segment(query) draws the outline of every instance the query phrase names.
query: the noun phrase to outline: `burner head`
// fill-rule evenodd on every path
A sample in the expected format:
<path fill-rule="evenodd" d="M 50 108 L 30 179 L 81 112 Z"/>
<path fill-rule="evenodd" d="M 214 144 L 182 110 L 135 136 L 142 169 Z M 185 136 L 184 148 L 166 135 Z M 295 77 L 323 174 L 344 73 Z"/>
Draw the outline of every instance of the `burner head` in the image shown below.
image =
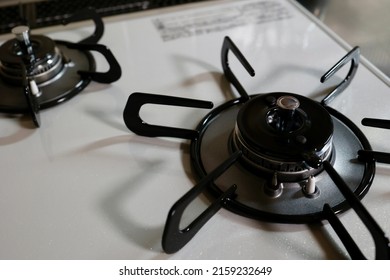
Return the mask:
<path fill-rule="evenodd" d="M 333 153 L 332 145 L 333 131 L 333 123 L 330 114 L 318 103 L 305 97 L 294 94 L 278 93 L 271 93 L 252 98 L 242 107 L 238 113 L 232 139 L 233 150 L 243 150 L 242 162 L 251 168 L 257 173 L 278 173 L 279 179 L 288 182 L 303 180 L 322 171 L 320 167 L 312 163 L 309 159 L 314 158 L 321 160 L 329 160 Z"/>
<path fill-rule="evenodd" d="M 32 76 L 37 83 L 42 83 L 48 81 L 59 73 L 64 66 L 64 63 L 62 54 L 54 42 L 54 41 L 47 37 L 42 35 L 35 35 L 29 37 L 35 58 L 35 63 L 34 68 L 32 71 Z M 20 85 L 22 80 L 22 66 L 25 55 L 19 43 L 19 40 L 15 38 L 4 43 L 0 48 L 0 75 L 2 79 L 8 83 L 15 85 Z"/>

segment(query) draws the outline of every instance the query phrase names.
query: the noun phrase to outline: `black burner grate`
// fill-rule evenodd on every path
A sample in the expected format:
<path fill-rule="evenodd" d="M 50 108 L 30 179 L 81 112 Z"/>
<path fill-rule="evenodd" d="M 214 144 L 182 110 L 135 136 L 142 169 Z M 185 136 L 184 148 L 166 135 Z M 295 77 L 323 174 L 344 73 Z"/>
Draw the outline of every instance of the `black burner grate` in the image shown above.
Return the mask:
<path fill-rule="evenodd" d="M 309 223 L 327 220 L 342 242 L 353 260 L 366 258 L 336 214 L 351 208 L 355 211 L 372 236 L 376 250 L 376 259 L 390 259 L 390 242 L 387 236 L 360 201 L 368 190 L 374 178 L 376 160 L 386 162 L 390 159 L 383 153 L 373 152 L 368 141 L 358 127 L 349 119 L 327 105 L 349 85 L 358 68 L 360 53 L 358 46 L 354 48 L 323 75 L 320 81 L 325 82 L 349 62 L 350 67 L 345 79 L 327 94 L 320 103 L 292 93 L 277 92 L 249 95 L 231 70 L 229 64 L 228 53 L 232 52 L 251 76 L 256 73 L 238 48 L 229 37 L 225 37 L 222 47 L 221 60 L 225 77 L 239 93 L 240 97 L 228 101 L 210 111 L 200 122 L 195 130 L 176 127 L 168 127 L 145 123 L 140 116 L 141 107 L 146 104 L 151 104 L 209 109 L 213 108 L 213 103 L 209 101 L 136 92 L 129 96 L 123 115 L 126 126 L 136 134 L 151 137 L 171 137 L 191 140 L 190 154 L 192 166 L 200 181 L 174 204 L 169 211 L 162 239 L 162 246 L 166 253 L 173 253 L 184 247 L 221 207 L 245 217 L 279 223 Z M 181 228 L 181 221 L 184 211 L 197 196 L 206 189 L 216 198 L 209 206 L 185 228 Z M 362 124 L 383 127 L 390 127 L 388 121 L 365 119 Z M 352 164 L 353 168 L 347 170 L 341 167 Z M 315 120 L 320 112 L 322 116 L 318 122 Z M 319 156 L 329 152 L 330 156 Z M 360 161 L 355 160 L 358 152 Z M 314 113 L 309 111 L 318 108 Z M 343 144 L 337 141 L 348 141 Z M 323 137 L 317 138 L 318 133 Z"/>
<path fill-rule="evenodd" d="M 89 7 L 94 8 L 101 17 L 134 12 L 188 3 L 206 1 L 208 0 L 162 0 L 158 1 L 122 0 L 68 0 L 64 1 L 56 0 L 52 1 L 42 1 L 4 7 L 0 8 L 0 34 L 9 33 L 14 26 L 28 23 L 31 28 L 36 28 L 61 24 L 63 19 L 81 9 Z"/>

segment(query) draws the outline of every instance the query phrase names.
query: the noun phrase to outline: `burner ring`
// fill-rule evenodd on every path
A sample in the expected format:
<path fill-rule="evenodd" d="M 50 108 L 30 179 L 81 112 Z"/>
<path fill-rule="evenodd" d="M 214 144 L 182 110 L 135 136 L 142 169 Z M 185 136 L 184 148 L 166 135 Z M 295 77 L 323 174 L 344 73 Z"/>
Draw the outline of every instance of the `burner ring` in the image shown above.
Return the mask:
<path fill-rule="evenodd" d="M 307 180 L 296 182 L 282 182 L 281 194 L 272 196 L 267 194 L 267 188 L 270 178 L 266 177 L 260 177 L 249 170 L 242 163 L 238 162 L 231 167 L 209 187 L 210 193 L 217 198 L 233 184 L 237 185 L 236 197 L 226 202 L 225 209 L 246 217 L 273 222 L 288 223 L 307 223 L 320 221 L 324 218 L 322 210 L 324 203 L 328 203 L 336 214 L 351 208 L 325 170 L 315 176 L 315 183 L 316 195 L 311 196 L 306 194 Z M 199 137 L 191 141 L 191 160 L 193 168 L 199 177 L 203 178 L 229 157 L 232 152 L 229 144 L 239 111 L 244 105 L 242 99 L 238 98 L 227 102 L 213 109 L 198 125 Z M 371 146 L 365 136 L 356 125 L 343 115 L 334 109 L 325 106 L 324 108 L 330 115 L 334 124 L 333 145 L 337 157 L 332 158 L 333 166 L 358 198 L 361 199 L 368 191 L 375 174 L 375 162 L 362 163 L 356 160 L 357 150 L 362 149 L 371 150 Z"/>
<path fill-rule="evenodd" d="M 279 178 L 286 182 L 295 182 L 301 180 L 307 179 L 311 176 L 314 176 L 322 171 L 324 167 L 314 168 L 307 165 L 304 160 L 296 161 L 288 161 L 278 158 L 272 158 L 264 155 L 260 155 L 247 146 L 238 131 L 235 129 L 230 139 L 232 151 L 242 150 L 243 154 L 241 161 L 245 166 L 251 169 L 255 172 L 272 175 L 277 172 Z M 327 160 L 333 163 L 335 156 L 335 152 L 332 145 L 332 141 L 329 141 L 320 152 L 315 154 L 322 160 Z"/>

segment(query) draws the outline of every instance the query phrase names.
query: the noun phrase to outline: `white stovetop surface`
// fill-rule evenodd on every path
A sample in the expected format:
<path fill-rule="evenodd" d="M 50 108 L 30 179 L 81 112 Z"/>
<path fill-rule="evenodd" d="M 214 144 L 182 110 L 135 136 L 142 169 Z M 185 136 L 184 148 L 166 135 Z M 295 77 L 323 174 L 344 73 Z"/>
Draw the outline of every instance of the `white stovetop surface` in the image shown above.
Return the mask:
<path fill-rule="evenodd" d="M 188 141 L 174 139 L 144 138 L 127 130 L 122 119 L 122 113 L 129 94 L 139 91 L 209 100 L 219 105 L 235 92 L 223 78 L 220 60 L 220 50 L 224 36 L 229 35 L 256 69 L 256 77 L 252 78 L 232 62 L 232 67 L 250 94 L 274 91 L 296 92 L 320 101 L 324 91 L 343 78 L 342 73 L 324 85 L 319 82 L 320 76 L 346 53 L 346 46 L 289 1 L 272 1 L 289 14 L 288 18 L 259 23 L 253 21 L 258 8 L 242 11 L 244 5 L 263 1 L 219 1 L 109 18 L 101 43 L 107 45 L 119 59 L 123 72 L 122 79 L 110 85 L 91 83 L 84 92 L 60 106 L 41 111 L 42 127 L 33 130 L 27 117 L 0 115 L 0 168 L 1 172 L 0 201 L 0 259 L 304 259 L 349 258 L 343 248 L 329 225 L 284 225 L 264 223 L 241 217 L 222 209 L 202 229 L 179 253 L 168 255 L 162 251 L 161 238 L 166 217 L 171 205 L 197 182 L 190 173 Z M 364 127 L 359 122 L 364 117 L 389 118 L 390 93 L 388 84 L 367 64 L 361 65 L 352 85 L 330 105 L 345 114 L 363 130 L 376 150 L 389 151 L 388 142 L 390 131 Z M 388 187 L 389 166 L 379 164 L 373 185 L 363 202 L 385 231 L 390 233 L 390 191 Z M 207 111 L 159 108 L 149 105 L 141 112 L 144 119 L 151 122 L 189 128 L 193 128 Z M 342 215 L 341 219 L 370 259 L 374 256 L 372 240 L 354 213 L 350 211 Z M 53 38 L 75 41 L 85 36 L 92 28 L 85 23 L 34 31 L 49 35 Z M 195 35 L 164 41 L 155 24 L 156 20 L 167 28 L 175 24 L 181 27 L 185 22 L 190 32 L 192 27 L 202 31 Z M 210 203 L 201 196 L 191 207 L 191 211 L 198 213 Z M 95 54 L 100 69 L 104 70 L 104 59 Z M 179 30 L 169 29 L 168 34 L 177 35 Z M 5 41 L 10 36 L 2 36 L 0 40 Z M 222 26 L 227 27 L 220 31 L 216 30 Z"/>

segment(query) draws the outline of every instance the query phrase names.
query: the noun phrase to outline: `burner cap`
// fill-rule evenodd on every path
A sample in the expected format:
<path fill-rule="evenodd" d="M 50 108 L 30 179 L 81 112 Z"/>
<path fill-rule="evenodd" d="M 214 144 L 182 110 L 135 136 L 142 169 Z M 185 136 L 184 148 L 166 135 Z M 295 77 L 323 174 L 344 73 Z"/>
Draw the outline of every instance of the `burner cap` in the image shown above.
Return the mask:
<path fill-rule="evenodd" d="M 305 97 L 289 93 L 270 93 L 250 99 L 239 111 L 232 139 L 233 149 L 243 151 L 243 161 L 260 171 L 271 173 L 278 172 L 284 181 L 296 181 L 305 179 L 321 171 L 320 167 L 315 169 L 306 159 L 311 156 L 317 157 L 322 160 L 328 160 L 332 154 L 333 123 L 330 114 L 318 103 Z"/>

